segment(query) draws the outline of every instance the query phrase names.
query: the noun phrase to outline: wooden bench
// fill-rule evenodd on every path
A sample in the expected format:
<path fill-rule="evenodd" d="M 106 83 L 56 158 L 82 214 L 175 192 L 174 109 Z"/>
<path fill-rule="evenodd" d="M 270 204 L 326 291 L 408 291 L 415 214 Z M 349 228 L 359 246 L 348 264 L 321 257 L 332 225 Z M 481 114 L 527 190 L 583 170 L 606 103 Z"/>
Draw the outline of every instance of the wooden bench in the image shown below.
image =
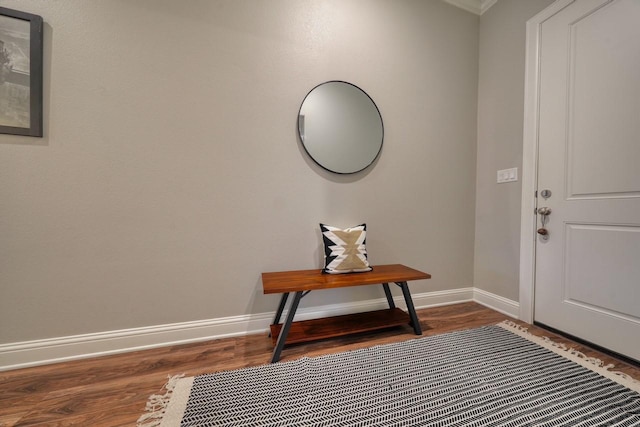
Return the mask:
<path fill-rule="evenodd" d="M 413 280 L 429 279 L 432 275 L 399 264 L 374 266 L 372 271 L 363 273 L 331 274 L 323 274 L 321 269 L 262 273 L 263 292 L 266 294 L 281 293 L 282 295 L 271 329 L 271 336 L 275 346 L 271 362 L 277 362 L 285 344 L 297 343 L 345 335 L 360 332 L 365 332 L 407 324 L 411 325 L 418 336 L 422 334 L 420 324 L 411 297 L 407 282 Z M 292 322 L 301 299 L 311 291 L 317 290 L 368 285 L 382 284 L 389 307 L 388 309 L 296 322 Z M 389 283 L 394 283 L 401 288 L 407 308 L 407 312 L 396 307 L 389 288 Z M 295 294 L 284 323 L 279 323 L 290 292 Z"/>

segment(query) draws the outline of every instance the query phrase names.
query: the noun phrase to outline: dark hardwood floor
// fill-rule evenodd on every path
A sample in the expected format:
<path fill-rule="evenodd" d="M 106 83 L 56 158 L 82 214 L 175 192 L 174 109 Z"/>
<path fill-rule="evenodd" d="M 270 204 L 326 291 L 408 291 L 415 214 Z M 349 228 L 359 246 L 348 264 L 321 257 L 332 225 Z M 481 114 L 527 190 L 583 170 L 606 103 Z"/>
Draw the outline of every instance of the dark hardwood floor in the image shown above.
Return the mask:
<path fill-rule="evenodd" d="M 266 333 L 262 334 L 176 346 L 10 371 L 0 373 L 0 426 L 135 426 L 137 419 L 144 411 L 147 398 L 152 394 L 161 393 L 168 376 L 179 374 L 195 375 L 268 363 L 273 349 L 271 340 Z M 418 310 L 424 336 L 497 323 L 509 317 L 472 302 L 461 304 Z M 282 362 L 305 355 L 312 356 L 417 338 L 411 328 L 407 326 L 375 333 L 364 334 L 286 347 L 282 354 Z M 534 335 L 543 335 L 572 346 L 588 355 L 616 365 L 617 369 L 640 380 L 640 369 L 534 326 L 526 325 Z"/>

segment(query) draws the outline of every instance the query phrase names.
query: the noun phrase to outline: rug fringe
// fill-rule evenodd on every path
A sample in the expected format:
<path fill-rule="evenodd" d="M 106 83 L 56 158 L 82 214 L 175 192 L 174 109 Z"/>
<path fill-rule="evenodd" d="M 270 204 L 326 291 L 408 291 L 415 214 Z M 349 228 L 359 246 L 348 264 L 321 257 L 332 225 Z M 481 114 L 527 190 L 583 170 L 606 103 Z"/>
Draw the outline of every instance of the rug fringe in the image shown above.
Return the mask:
<path fill-rule="evenodd" d="M 510 320 L 505 320 L 497 325 L 514 332 L 521 336 L 539 344 L 546 348 L 580 364 L 585 367 L 592 370 L 633 390 L 640 392 L 640 382 L 633 377 L 623 372 L 614 370 L 615 364 L 605 364 L 602 360 L 595 357 L 590 357 L 579 351 L 562 343 L 558 343 L 545 336 L 537 336 L 530 333 L 527 327 L 524 327 Z"/>
<path fill-rule="evenodd" d="M 137 421 L 137 427 L 159 427 L 166 410 L 168 404 L 179 379 L 183 378 L 185 374 L 173 375 L 175 376 L 168 375 L 168 381 L 162 388 L 166 390 L 164 394 L 155 394 L 150 396 L 146 404 L 145 410 L 147 412 L 141 416 Z"/>

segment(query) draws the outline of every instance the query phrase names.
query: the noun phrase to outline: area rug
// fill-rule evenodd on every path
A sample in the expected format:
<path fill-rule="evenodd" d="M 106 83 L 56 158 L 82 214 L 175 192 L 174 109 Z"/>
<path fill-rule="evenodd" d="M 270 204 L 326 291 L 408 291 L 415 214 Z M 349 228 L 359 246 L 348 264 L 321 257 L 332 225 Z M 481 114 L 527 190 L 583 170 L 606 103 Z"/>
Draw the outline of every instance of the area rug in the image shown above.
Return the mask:
<path fill-rule="evenodd" d="M 542 338 L 535 337 L 513 322 L 504 323 L 341 353 L 192 377 L 172 377 L 168 383 L 166 395 L 151 396 L 146 413 L 139 420 L 139 426 L 504 426 L 640 426 L 640 383 L 628 376 L 611 371 L 611 367 Z"/>

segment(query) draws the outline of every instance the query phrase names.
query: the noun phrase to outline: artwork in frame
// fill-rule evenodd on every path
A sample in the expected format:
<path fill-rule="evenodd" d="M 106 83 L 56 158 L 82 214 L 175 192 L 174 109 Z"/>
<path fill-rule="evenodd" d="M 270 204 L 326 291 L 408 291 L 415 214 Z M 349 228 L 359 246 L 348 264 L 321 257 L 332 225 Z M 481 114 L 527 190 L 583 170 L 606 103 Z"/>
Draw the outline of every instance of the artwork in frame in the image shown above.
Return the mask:
<path fill-rule="evenodd" d="M 15 10 L 0 7 L 0 133 L 38 137 L 43 137 L 42 111 L 43 107 L 43 24 L 41 16 Z"/>

